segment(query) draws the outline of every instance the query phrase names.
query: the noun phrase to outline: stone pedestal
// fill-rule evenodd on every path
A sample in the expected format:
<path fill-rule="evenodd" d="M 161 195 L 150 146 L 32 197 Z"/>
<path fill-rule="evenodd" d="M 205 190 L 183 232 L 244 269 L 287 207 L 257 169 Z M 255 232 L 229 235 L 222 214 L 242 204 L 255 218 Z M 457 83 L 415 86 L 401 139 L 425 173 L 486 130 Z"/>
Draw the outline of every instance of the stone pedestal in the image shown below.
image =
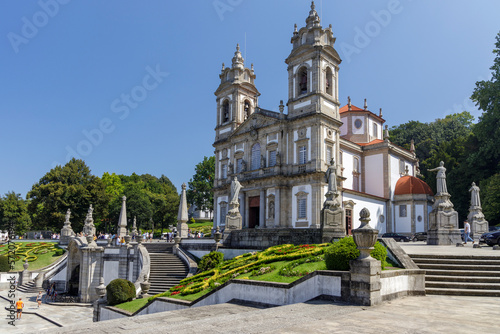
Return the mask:
<path fill-rule="evenodd" d="M 338 207 L 334 209 L 324 208 L 321 212 L 321 219 L 322 241 L 324 243 L 331 242 L 332 240 L 344 238 L 346 234 L 345 227 L 345 212 L 342 208 Z"/>
<path fill-rule="evenodd" d="M 483 213 L 481 207 L 472 207 L 472 205 L 469 209 L 469 214 L 467 219 L 471 226 L 471 230 L 476 239 L 478 239 L 483 233 L 487 233 L 489 230 L 489 226 L 488 221 L 486 221 Z"/>
<path fill-rule="evenodd" d="M 360 254 L 358 258 L 350 261 L 350 268 L 351 278 L 350 289 L 351 293 L 350 298 L 353 303 L 369 306 L 380 304 L 382 300 L 380 292 L 381 286 L 380 280 L 381 268 L 381 262 L 371 257 L 370 253 L 374 248 L 379 231 L 371 228 L 368 224 L 370 220 L 370 212 L 364 207 L 360 213 L 360 218 L 361 224 L 359 228 L 352 230 L 354 240 L 358 249 L 360 250 Z"/>
<path fill-rule="evenodd" d="M 427 245 L 454 245 L 462 242 L 460 231 L 458 228 L 458 213 L 453 209 L 453 205 L 450 200 L 451 196 L 447 193 L 439 193 L 435 195 L 435 202 L 432 210 L 429 215 L 429 227 L 427 241 Z"/>
<path fill-rule="evenodd" d="M 382 302 L 380 291 L 381 287 L 380 279 L 381 269 L 381 262 L 375 259 L 370 257 L 369 258 L 352 260 L 350 261 L 351 283 L 351 301 L 356 304 L 371 306 L 379 304 Z"/>
<path fill-rule="evenodd" d="M 242 217 L 239 211 L 239 203 L 237 202 L 232 202 L 228 205 L 230 205 L 230 209 L 227 216 L 226 217 L 225 226 L 226 230 L 230 231 L 233 230 L 238 230 L 242 229 Z"/>

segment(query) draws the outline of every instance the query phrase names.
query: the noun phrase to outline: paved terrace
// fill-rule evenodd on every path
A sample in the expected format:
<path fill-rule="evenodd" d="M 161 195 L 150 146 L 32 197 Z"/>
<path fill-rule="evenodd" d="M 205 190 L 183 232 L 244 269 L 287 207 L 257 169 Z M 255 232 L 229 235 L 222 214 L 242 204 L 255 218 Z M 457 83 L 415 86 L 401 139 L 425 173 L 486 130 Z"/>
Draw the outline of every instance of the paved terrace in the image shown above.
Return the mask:
<path fill-rule="evenodd" d="M 92 308 L 58 306 L 43 304 L 38 311 L 35 300 L 35 294 L 24 294 L 17 292 L 16 299 L 22 297 L 26 307 L 21 321 L 17 322 L 15 327 L 8 325 L 7 312 L 4 308 L 10 304 L 0 297 L 0 305 L 4 314 L 1 318 L 0 333 L 113 333 L 214 333 L 372 333 L 498 333 L 498 317 L 500 313 L 500 298 L 431 295 L 424 297 L 409 297 L 393 301 L 374 307 L 363 307 L 323 301 L 317 301 L 264 309 L 232 304 L 223 304 L 108 321 L 92 323 Z M 407 253 L 414 254 L 500 255 L 500 251 L 493 251 L 491 247 L 486 247 L 473 249 L 469 244 L 464 247 L 448 246 L 428 246 L 423 242 L 399 243 Z M 7 297 L 8 291 L 0 291 L 0 296 Z"/>

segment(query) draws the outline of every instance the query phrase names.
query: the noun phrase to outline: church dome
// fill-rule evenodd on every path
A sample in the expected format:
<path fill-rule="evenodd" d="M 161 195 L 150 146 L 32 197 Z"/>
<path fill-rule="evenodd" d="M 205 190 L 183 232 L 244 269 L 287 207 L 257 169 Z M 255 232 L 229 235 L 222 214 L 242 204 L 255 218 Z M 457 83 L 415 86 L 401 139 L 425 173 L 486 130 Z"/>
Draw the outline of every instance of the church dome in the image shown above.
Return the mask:
<path fill-rule="evenodd" d="M 418 194 L 426 194 L 432 196 L 434 195 L 433 191 L 427 183 L 422 180 L 410 175 L 405 175 L 398 180 L 396 184 L 395 189 L 394 195 Z"/>

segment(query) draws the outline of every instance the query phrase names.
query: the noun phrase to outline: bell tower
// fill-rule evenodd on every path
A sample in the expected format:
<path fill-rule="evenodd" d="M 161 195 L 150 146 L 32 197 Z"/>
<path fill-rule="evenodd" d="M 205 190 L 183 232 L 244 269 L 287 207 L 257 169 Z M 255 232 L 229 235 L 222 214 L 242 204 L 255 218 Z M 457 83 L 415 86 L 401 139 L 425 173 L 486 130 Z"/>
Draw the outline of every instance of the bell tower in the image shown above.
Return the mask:
<path fill-rule="evenodd" d="M 254 81 L 256 77 L 252 63 L 250 70 L 244 66 L 244 60 L 241 54 L 239 44 L 237 44 L 233 59 L 232 57 L 232 67 L 225 67 L 223 62 L 220 75 L 221 83 L 215 92 L 217 104 L 216 141 L 226 138 L 253 113 L 258 105 L 258 97 L 260 94 L 255 86 Z"/>
<path fill-rule="evenodd" d="M 288 66 L 289 91 L 288 106 L 288 116 L 293 118 L 312 113 L 323 113 L 339 120 L 338 79 L 339 66 L 341 59 L 334 47 L 335 40 L 331 25 L 324 30 L 320 24 L 320 18 L 315 9 L 314 1 L 312 1 L 309 15 L 306 19 L 306 26 L 297 30 L 296 23 L 291 42 L 293 46 L 290 54 L 285 61 Z"/>

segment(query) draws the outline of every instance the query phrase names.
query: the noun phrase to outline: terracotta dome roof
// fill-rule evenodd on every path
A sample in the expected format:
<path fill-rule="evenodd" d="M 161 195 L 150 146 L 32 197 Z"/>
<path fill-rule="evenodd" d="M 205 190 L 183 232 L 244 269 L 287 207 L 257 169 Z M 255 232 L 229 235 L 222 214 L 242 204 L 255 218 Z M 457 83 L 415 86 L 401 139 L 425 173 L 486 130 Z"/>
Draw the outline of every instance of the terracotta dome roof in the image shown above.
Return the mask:
<path fill-rule="evenodd" d="M 394 195 L 417 194 L 427 194 L 433 196 L 434 194 L 432 190 L 427 183 L 422 180 L 415 177 L 409 175 L 405 175 L 398 180 L 396 184 Z"/>

